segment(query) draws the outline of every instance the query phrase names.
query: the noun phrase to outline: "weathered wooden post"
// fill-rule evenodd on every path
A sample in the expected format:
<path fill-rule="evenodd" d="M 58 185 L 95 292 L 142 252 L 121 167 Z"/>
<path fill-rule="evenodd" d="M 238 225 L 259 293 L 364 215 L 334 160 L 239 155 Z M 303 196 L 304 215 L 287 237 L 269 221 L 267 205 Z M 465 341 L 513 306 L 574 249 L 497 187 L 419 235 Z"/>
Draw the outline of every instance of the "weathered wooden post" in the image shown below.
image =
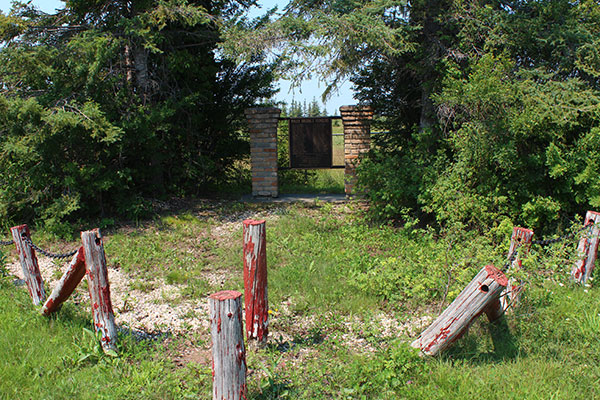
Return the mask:
<path fill-rule="evenodd" d="M 522 266 L 521 256 L 528 254 L 530 250 L 534 232 L 529 229 L 518 227 L 514 227 L 511 237 L 511 241 L 507 257 L 509 264 L 507 271 L 512 270 L 518 271 Z M 502 308 L 502 312 L 506 312 L 511 305 L 519 302 L 520 296 L 523 289 L 522 282 L 516 280 L 512 278 L 508 281 L 508 285 L 501 295 L 500 298 L 500 304 Z"/>
<path fill-rule="evenodd" d="M 478 316 L 496 303 L 501 292 L 506 286 L 508 282 L 503 272 L 490 264 L 482 269 L 450 305 L 444 311 L 411 345 L 422 350 L 427 355 L 436 355 L 462 336 L 469 326 Z"/>
<path fill-rule="evenodd" d="M 244 294 L 246 327 L 246 340 L 257 339 L 260 344 L 266 343 L 268 332 L 268 312 L 267 279 L 266 240 L 266 225 L 264 220 L 256 220 L 248 219 L 243 222 L 243 236 L 244 240 L 243 249 L 244 277 L 244 284 L 245 290 Z"/>
<path fill-rule="evenodd" d="M 58 310 L 64 301 L 66 301 L 73 292 L 84 276 L 86 271 L 85 262 L 84 251 L 83 247 L 80 247 L 68 266 L 66 271 L 58 283 L 45 303 L 41 311 L 43 315 L 48 315 Z"/>
<path fill-rule="evenodd" d="M 572 277 L 577 283 L 586 284 L 589 279 L 594 268 L 597 256 L 598 246 L 600 241 L 599 237 L 600 233 L 600 213 L 592 211 L 587 211 L 584 222 L 584 226 L 592 225 L 588 234 L 584 235 L 580 240 L 578 244 L 578 251 L 580 258 L 573 267 L 572 272 Z"/>
<path fill-rule="evenodd" d="M 94 326 L 96 331 L 100 331 L 102 336 L 101 341 L 104 351 L 116 350 L 117 331 L 112 307 L 107 267 L 101 233 L 97 228 L 93 230 L 81 232 L 89 291 L 90 296 Z"/>
<path fill-rule="evenodd" d="M 12 235 L 20 261 L 25 282 L 26 282 L 28 290 L 32 298 L 34 305 L 40 305 L 45 299 L 45 293 L 42 276 L 40 272 L 37 258 L 34 250 L 30 244 L 30 232 L 28 227 L 26 224 L 17 226 L 11 228 Z"/>
<path fill-rule="evenodd" d="M 237 400 L 246 399 L 247 390 L 246 383 L 246 365 L 244 339 L 243 338 L 241 293 L 236 291 L 222 291 L 209 296 L 209 304 L 211 325 L 213 367 L 213 400 Z"/>

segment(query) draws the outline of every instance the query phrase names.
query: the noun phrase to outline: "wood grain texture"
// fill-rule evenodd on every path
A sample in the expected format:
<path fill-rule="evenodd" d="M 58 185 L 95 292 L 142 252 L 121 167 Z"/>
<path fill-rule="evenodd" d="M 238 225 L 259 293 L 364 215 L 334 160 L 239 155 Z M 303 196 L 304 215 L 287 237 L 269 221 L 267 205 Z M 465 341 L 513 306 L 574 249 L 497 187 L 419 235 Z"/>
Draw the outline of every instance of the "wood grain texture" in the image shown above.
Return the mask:
<path fill-rule="evenodd" d="M 243 221 L 243 240 L 244 288 L 245 311 L 246 327 L 246 336 L 247 340 L 256 339 L 262 344 L 266 342 L 268 334 L 268 305 L 267 282 L 266 237 L 266 225 L 264 220 L 248 220 Z"/>
<path fill-rule="evenodd" d="M 577 249 L 580 257 L 573 267 L 571 274 L 574 281 L 580 284 L 586 284 L 590 278 L 594 268 L 598 250 L 600 230 L 600 213 L 592 211 L 587 211 L 584 222 L 584 226 L 588 224 L 594 224 L 592 228 L 586 231 L 579 241 Z"/>
<path fill-rule="evenodd" d="M 246 362 L 243 332 L 241 293 L 236 291 L 223 291 L 208 296 L 211 324 L 212 350 L 213 361 L 212 365 L 213 373 L 213 400 L 237 400 L 246 399 L 247 392 L 246 381 Z"/>
<path fill-rule="evenodd" d="M 43 303 L 46 297 L 43 281 L 39 268 L 38 262 L 35 251 L 28 243 L 23 240 L 23 237 L 30 238 L 30 232 L 27 225 L 19 225 L 11 228 L 11 233 L 16 247 L 25 281 L 29 292 L 32 298 L 33 304 L 37 306 Z"/>
<path fill-rule="evenodd" d="M 43 315 L 48 315 L 58 310 L 64 301 L 68 299 L 85 275 L 86 270 L 85 263 L 84 250 L 81 246 L 73 257 L 62 277 L 53 290 L 51 294 L 45 303 L 41 311 Z"/>
<path fill-rule="evenodd" d="M 508 261 L 516 250 L 517 254 L 512 262 L 506 271 L 517 271 L 521 269 L 522 265 L 521 258 L 529 253 L 534 233 L 532 230 L 519 227 L 514 227 L 511 237 L 511 241 L 507 258 Z M 500 304 L 502 308 L 502 313 L 506 312 L 510 307 L 519 303 L 521 293 L 523 289 L 523 283 L 511 277 L 506 288 L 500 296 Z"/>
<path fill-rule="evenodd" d="M 411 345 L 422 350 L 425 354 L 433 356 L 440 353 L 463 335 L 474 320 L 491 305 L 496 303 L 501 292 L 508 283 L 506 276 L 494 266 L 488 265 L 481 270 L 457 297 L 444 311 Z"/>
<path fill-rule="evenodd" d="M 110 288 L 107 267 L 101 234 L 98 228 L 90 231 L 81 232 L 81 237 L 83 245 L 87 277 L 93 317 L 94 327 L 97 332 L 101 332 L 101 342 L 102 346 L 105 351 L 116 350 L 117 332 L 110 295 Z"/>

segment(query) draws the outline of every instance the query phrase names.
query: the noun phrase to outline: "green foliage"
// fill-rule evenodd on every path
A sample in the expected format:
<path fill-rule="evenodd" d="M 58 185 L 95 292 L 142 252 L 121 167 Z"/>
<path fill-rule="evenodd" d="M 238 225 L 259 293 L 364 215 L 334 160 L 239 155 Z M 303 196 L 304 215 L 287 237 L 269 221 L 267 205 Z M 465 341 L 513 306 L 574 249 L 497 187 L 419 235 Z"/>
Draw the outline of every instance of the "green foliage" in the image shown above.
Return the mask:
<path fill-rule="evenodd" d="M 600 87 L 593 74 L 594 56 L 589 49 L 580 50 L 598 31 L 598 20 L 588 19 L 588 15 L 597 15 L 599 7 L 595 2 L 572 3 L 559 0 L 547 2 L 516 2 L 507 7 L 480 4 L 467 7 L 459 2 L 448 2 L 453 16 L 443 21 L 438 19 L 441 11 L 439 4 L 424 8 L 415 3 L 408 14 L 439 24 L 432 35 L 443 42 L 448 50 L 444 56 L 417 52 L 397 58 L 399 65 L 380 59 L 354 77 L 361 99 L 372 103 L 381 114 L 378 124 L 389 132 L 378 139 L 377 146 L 360 171 L 359 182 L 371 201 L 374 216 L 380 218 L 434 217 L 441 226 L 457 224 L 483 228 L 506 218 L 535 229 L 551 230 L 574 215 L 597 206 L 599 188 L 590 178 L 599 174 L 596 148 L 600 124 Z M 415 38 L 423 49 L 430 45 L 431 36 Z M 432 102 L 431 108 L 420 100 L 426 95 Z M 458 30 L 454 40 L 444 35 Z M 414 91 L 414 83 L 428 89 Z M 421 117 L 411 119 L 410 113 Z"/>
<path fill-rule="evenodd" d="M 45 14 L 26 4 L 16 3 L 12 11 L 0 19 L 0 73 L 3 92 L 0 98 L 0 218 L 17 223 L 42 219 L 49 229 L 62 233 L 68 229 L 65 224 L 81 218 L 118 214 L 137 219 L 148 211 L 143 198 L 173 195 L 197 194 L 229 179 L 235 162 L 247 153 L 249 144 L 239 135 L 243 127 L 244 108 L 271 94 L 272 75 L 268 64 L 260 65 L 260 57 L 238 65 L 214 53 L 224 25 L 237 22 L 239 12 L 250 5 L 243 2 L 170 1 L 114 2 L 100 8 L 95 2 L 68 1 L 58 14 Z"/>
<path fill-rule="evenodd" d="M 600 394 L 598 385 L 581 385 L 581 381 L 595 382 L 600 375 L 598 287 L 578 287 L 568 282 L 577 239 L 545 247 L 533 246 L 519 276 L 527 282 L 520 303 L 499 324 L 489 325 L 482 315 L 448 351 L 436 358 L 421 357 L 409 344 L 426 324 L 425 316 L 436 317 L 483 265 L 504 263 L 513 221 L 506 220 L 482 235 L 477 231 L 420 229 L 416 220 L 401 227 L 369 225 L 354 208 L 356 204 L 271 205 L 230 202 L 198 203 L 183 211 L 174 211 L 136 226 L 118 225 L 105 238 L 108 263 L 139 283 L 156 284 L 145 289 L 162 291 L 166 280 L 171 279 L 194 306 L 189 315 L 194 318 L 207 318 L 195 305 L 209 294 L 223 288 L 242 289 L 240 252 L 241 220 L 251 214 L 267 218 L 269 278 L 270 336 L 265 348 L 248 347 L 248 399 L 494 399 L 508 391 L 511 398 L 597 398 Z M 103 355 L 85 307 L 67 301 L 59 313 L 49 319 L 38 314 L 24 288 L 14 286 L 11 279 L 0 279 L 0 396 L 11 398 L 101 398 L 154 399 L 210 398 L 211 377 L 210 358 L 180 366 L 181 355 L 196 351 L 208 352 L 210 332 L 204 328 L 163 341 L 141 341 L 120 331 L 118 357 Z M 165 304 L 176 304 L 182 299 L 163 297 Z M 579 230 L 580 221 L 570 229 Z"/>

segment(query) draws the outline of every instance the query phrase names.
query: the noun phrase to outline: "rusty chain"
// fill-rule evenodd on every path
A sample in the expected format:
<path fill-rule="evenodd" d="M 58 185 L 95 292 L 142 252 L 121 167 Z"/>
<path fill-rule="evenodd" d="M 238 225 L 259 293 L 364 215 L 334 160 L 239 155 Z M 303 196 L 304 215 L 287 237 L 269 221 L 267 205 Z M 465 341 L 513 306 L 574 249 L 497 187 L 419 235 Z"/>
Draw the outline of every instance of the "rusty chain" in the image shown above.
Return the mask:
<path fill-rule="evenodd" d="M 5 246 L 13 244 L 13 240 L 9 240 L 3 241 L 5 240 L 0 240 L 0 245 Z"/>
<path fill-rule="evenodd" d="M 49 252 L 39 247 L 32 242 L 31 238 L 28 237 L 24 235 L 23 234 L 22 238 L 24 242 L 25 242 L 34 249 L 44 255 L 51 258 L 58 259 L 62 259 L 74 256 L 77 252 L 79 250 L 75 250 L 71 252 L 65 253 L 59 253 L 57 254 Z"/>
<path fill-rule="evenodd" d="M 530 243 L 537 244 L 543 246 L 560 242 L 574 237 L 589 228 L 591 233 L 592 228 L 594 225 L 594 221 L 589 221 L 586 225 L 577 231 L 569 233 L 557 238 L 552 239 L 548 239 L 534 240 Z"/>

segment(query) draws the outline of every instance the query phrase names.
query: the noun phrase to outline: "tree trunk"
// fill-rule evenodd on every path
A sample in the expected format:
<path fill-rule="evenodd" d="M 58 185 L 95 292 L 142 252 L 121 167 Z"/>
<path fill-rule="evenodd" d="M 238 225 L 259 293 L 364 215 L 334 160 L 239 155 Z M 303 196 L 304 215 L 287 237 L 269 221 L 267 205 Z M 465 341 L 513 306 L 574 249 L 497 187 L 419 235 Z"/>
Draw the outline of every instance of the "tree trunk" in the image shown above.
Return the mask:
<path fill-rule="evenodd" d="M 222 291 L 209 296 L 209 303 L 211 323 L 213 366 L 213 400 L 239 400 L 246 399 L 247 390 L 246 383 L 246 366 L 244 340 L 243 339 L 241 293 L 234 291 Z"/>
<path fill-rule="evenodd" d="M 29 292 L 33 300 L 33 304 L 37 306 L 44 302 L 46 294 L 45 293 L 43 281 L 39 268 L 38 261 L 34 249 L 23 239 L 25 237 L 30 239 L 30 232 L 27 225 L 19 225 L 21 226 L 12 227 L 11 231 L 16 248 L 20 261 L 25 281 Z"/>
<path fill-rule="evenodd" d="M 107 267 L 101 233 L 96 229 L 91 231 L 80 232 L 83 245 L 89 291 L 91 302 L 94 326 L 96 331 L 100 331 L 102 336 L 101 340 L 102 346 L 105 351 L 112 350 L 116 350 L 117 332 L 110 295 L 110 290 Z"/>
<path fill-rule="evenodd" d="M 587 284 L 595 265 L 595 261 L 597 257 L 598 246 L 600 241 L 599 237 L 600 233 L 600 213 L 589 211 L 586 214 L 584 226 L 590 224 L 594 224 L 590 229 L 587 234 L 580 239 L 578 246 L 578 251 L 580 255 L 580 259 L 575 264 L 572 270 L 572 277 L 576 283 Z"/>
<path fill-rule="evenodd" d="M 243 235 L 244 239 L 243 252 L 244 274 L 244 284 L 245 290 L 244 294 L 245 304 L 246 336 L 247 340 L 256 339 L 262 344 L 266 343 L 268 332 L 268 313 L 267 280 L 266 239 L 265 220 L 245 220 L 243 223 Z"/>
<path fill-rule="evenodd" d="M 138 93 L 142 101 L 142 105 L 148 104 L 149 100 L 149 93 L 150 85 L 148 69 L 148 51 L 140 46 L 136 46 L 133 51 L 134 64 L 135 68 L 136 76 L 136 85 L 138 89 L 139 93 Z"/>
<path fill-rule="evenodd" d="M 41 310 L 43 315 L 48 315 L 58 310 L 64 301 L 66 301 L 73 292 L 84 276 L 86 271 L 84 253 L 83 247 L 80 247 L 79 249 L 72 259 L 65 273 L 54 289 Z"/>
<path fill-rule="evenodd" d="M 497 304 L 498 298 L 501 292 L 507 285 L 507 278 L 502 272 L 493 266 L 489 265 L 482 269 L 450 305 L 411 345 L 422 350 L 427 355 L 436 355 L 462 336 L 472 322 L 483 312 Z"/>

